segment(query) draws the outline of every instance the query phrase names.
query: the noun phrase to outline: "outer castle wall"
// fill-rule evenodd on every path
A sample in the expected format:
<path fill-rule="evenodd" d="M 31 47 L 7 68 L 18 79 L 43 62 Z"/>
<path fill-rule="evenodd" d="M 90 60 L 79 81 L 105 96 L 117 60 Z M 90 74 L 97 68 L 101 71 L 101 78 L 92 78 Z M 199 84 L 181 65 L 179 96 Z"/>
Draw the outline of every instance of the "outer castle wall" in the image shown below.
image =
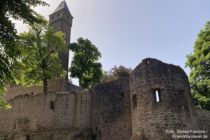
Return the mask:
<path fill-rule="evenodd" d="M 30 135 L 33 133 L 40 133 L 44 131 L 51 131 L 63 129 L 70 130 L 81 130 L 90 128 L 90 120 L 91 98 L 90 93 L 86 91 L 82 91 L 81 93 L 68 93 L 66 92 L 50 93 L 47 95 L 42 94 L 36 95 L 24 95 L 18 96 L 13 99 L 9 101 L 12 105 L 12 109 L 8 111 L 0 110 L 0 135 L 8 136 L 20 134 L 23 137 L 28 134 Z"/>
<path fill-rule="evenodd" d="M 13 106 L 11 110 L 0 110 L 0 140 L 27 140 L 30 136 L 30 140 L 118 140 L 166 140 L 171 139 L 171 135 L 167 134 L 165 130 L 192 130 L 210 130 L 210 111 L 193 108 L 189 84 L 187 76 L 181 68 L 177 66 L 166 64 L 158 60 L 149 58 L 144 60 L 134 69 L 129 78 L 120 79 L 113 81 L 100 84 L 89 90 L 83 90 L 71 85 L 68 92 L 61 92 L 64 88 L 63 83 L 59 81 L 49 84 L 49 88 L 50 93 L 46 95 L 42 94 L 42 90 L 37 90 L 37 87 L 28 88 L 10 87 L 8 100 Z M 160 97 L 160 102 L 156 102 L 154 91 L 158 90 Z"/>
<path fill-rule="evenodd" d="M 130 94 L 129 87 L 129 79 L 120 79 L 118 80 L 98 85 L 92 91 L 92 111 L 91 115 L 92 121 L 92 127 L 94 131 L 94 135 L 95 135 L 97 139 L 102 140 L 128 140 L 131 136 L 131 117 L 130 102 L 129 98 Z"/>

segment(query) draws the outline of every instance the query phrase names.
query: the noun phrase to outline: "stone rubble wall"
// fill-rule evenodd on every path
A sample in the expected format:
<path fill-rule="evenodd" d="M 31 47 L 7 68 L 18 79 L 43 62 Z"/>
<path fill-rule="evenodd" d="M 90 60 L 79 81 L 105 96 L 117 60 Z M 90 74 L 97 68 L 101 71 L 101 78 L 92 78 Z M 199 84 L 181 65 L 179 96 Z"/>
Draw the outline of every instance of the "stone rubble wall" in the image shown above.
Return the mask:
<path fill-rule="evenodd" d="M 27 131 L 31 132 L 35 132 L 45 130 L 51 130 L 64 129 L 77 128 L 81 129 L 90 127 L 90 120 L 91 98 L 90 93 L 86 91 L 81 92 L 83 93 L 68 93 L 64 92 L 56 93 L 50 93 L 46 96 L 42 94 L 36 95 L 20 95 L 9 101 L 12 105 L 12 109 L 8 111 L 0 110 L 0 134 L 7 134 L 18 133 Z M 53 102 L 54 109 L 51 109 L 51 102 Z"/>
<path fill-rule="evenodd" d="M 188 79 L 185 73 L 180 67 L 172 65 L 166 64 L 158 60 L 148 58 L 150 59 L 144 59 L 141 64 L 137 66 L 131 74 L 130 79 L 131 110 L 132 118 L 132 135 L 135 137 L 144 137 L 148 139 L 156 140 L 171 139 L 172 135 L 166 133 L 166 130 L 175 130 L 192 129 L 196 127 L 197 123 L 195 116 L 194 110 L 192 107 L 192 101 Z M 160 102 L 156 102 L 155 95 L 155 90 L 159 91 Z"/>
<path fill-rule="evenodd" d="M 133 71 L 128 79 L 125 78 L 99 84 L 89 90 L 83 90 L 77 87 L 69 84 L 68 91 L 64 91 L 66 85 L 65 81 L 61 79 L 53 80 L 49 82 L 49 94 L 46 95 L 42 94 L 42 87 L 32 87 L 28 88 L 18 87 L 9 87 L 7 98 L 12 106 L 12 110 L 0 110 L 0 140 L 5 140 L 5 135 L 11 140 L 25 140 L 28 134 L 31 140 L 119 140 L 166 140 L 171 139 L 171 135 L 166 134 L 166 130 L 187 130 L 191 129 L 196 130 L 210 130 L 210 115 L 209 111 L 193 108 L 188 79 L 185 73 L 180 67 L 164 63 L 158 60 L 149 58 L 142 61 Z M 160 103 L 155 102 L 154 93 L 155 89 L 160 91 Z"/>
<path fill-rule="evenodd" d="M 92 93 L 92 111 L 91 115 L 92 121 L 92 126 L 96 140 L 128 140 L 131 136 L 131 118 L 129 94 L 130 94 L 129 89 L 129 83 L 128 79 L 122 79 L 114 81 L 105 83 L 104 83 L 97 86 L 91 91 Z"/>
<path fill-rule="evenodd" d="M 196 116 L 198 119 L 198 123 L 200 130 L 204 130 L 207 131 L 208 138 L 210 139 L 210 111 L 201 109 L 200 108 L 196 108 Z"/>

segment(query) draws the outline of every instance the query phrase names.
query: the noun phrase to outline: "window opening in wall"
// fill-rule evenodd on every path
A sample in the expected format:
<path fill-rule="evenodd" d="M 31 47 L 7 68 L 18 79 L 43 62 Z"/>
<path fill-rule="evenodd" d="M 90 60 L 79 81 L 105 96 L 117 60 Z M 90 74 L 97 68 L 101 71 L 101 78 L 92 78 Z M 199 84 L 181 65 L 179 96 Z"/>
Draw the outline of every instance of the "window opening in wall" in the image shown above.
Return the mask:
<path fill-rule="evenodd" d="M 160 91 L 161 90 L 158 89 L 154 90 L 154 91 L 153 95 L 154 93 L 155 102 L 158 102 L 156 103 L 160 102 L 161 98 L 160 97 Z"/>
<path fill-rule="evenodd" d="M 4 138 L 4 140 L 8 140 L 8 135 L 5 135 Z"/>
<path fill-rule="evenodd" d="M 14 127 L 12 128 L 16 129 L 16 123 L 14 121 Z"/>
<path fill-rule="evenodd" d="M 133 94 L 132 96 L 133 108 L 137 107 L 137 98 L 136 94 Z"/>
<path fill-rule="evenodd" d="M 26 135 L 25 140 L 31 140 L 30 137 L 30 135 Z"/>
<path fill-rule="evenodd" d="M 55 108 L 54 102 L 52 101 L 50 101 L 50 109 L 54 110 Z"/>
<path fill-rule="evenodd" d="M 60 16 L 60 14 L 57 15 Z"/>

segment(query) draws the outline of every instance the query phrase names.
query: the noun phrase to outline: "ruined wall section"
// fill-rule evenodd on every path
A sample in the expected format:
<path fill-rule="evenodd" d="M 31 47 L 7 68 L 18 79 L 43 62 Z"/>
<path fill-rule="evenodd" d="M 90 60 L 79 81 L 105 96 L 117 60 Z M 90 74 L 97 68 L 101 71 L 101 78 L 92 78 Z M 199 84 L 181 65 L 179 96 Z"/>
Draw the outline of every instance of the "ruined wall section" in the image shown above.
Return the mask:
<path fill-rule="evenodd" d="M 12 107 L 12 109 L 6 112 L 9 112 L 6 114 L 3 113 L 6 111 L 1 111 L 0 114 L 1 117 L 9 117 L 8 120 L 10 122 L 7 127 L 10 128 L 5 132 L 17 132 L 22 130 L 25 131 L 35 131 L 39 129 L 50 128 L 48 129 L 52 128 L 52 124 L 51 122 L 53 114 L 53 113 L 49 108 L 49 103 L 48 105 L 49 100 L 54 100 L 54 94 L 50 94 L 52 95 L 45 98 L 44 99 L 42 95 L 33 96 L 27 95 L 23 96 L 19 96 L 14 99 L 9 101 L 11 103 Z M 0 128 L 1 132 L 4 132 L 5 130 L 6 129 Z M 5 123 L 1 120 L 0 118 L 0 123 Z"/>
<path fill-rule="evenodd" d="M 196 115 L 198 119 L 198 123 L 200 128 L 200 130 L 204 130 L 207 131 L 206 136 L 207 134 L 209 138 L 210 136 L 210 111 L 198 108 L 196 108 Z"/>
<path fill-rule="evenodd" d="M 72 128 L 81 129 L 90 127 L 90 107 L 91 97 L 88 92 L 84 91 L 84 93 L 71 93 L 65 92 L 53 93 L 49 93 L 46 97 L 44 94 L 34 95 L 24 95 L 18 96 L 13 99 L 9 101 L 13 107 L 11 110 L 7 111 L 1 110 L 0 113 L 0 134 L 7 133 L 18 133 L 22 131 L 28 131 L 35 132 L 43 130 L 52 130 L 59 129 Z"/>
<path fill-rule="evenodd" d="M 158 60 L 149 58 L 143 60 L 141 64 L 137 66 L 130 76 L 130 84 L 132 113 L 132 134 L 134 138 L 139 139 L 143 138 L 160 140 L 167 139 L 171 139 L 171 135 L 166 135 L 166 130 L 172 130 L 176 131 L 177 129 L 181 130 L 186 129 L 195 129 L 196 124 L 196 120 L 192 106 L 192 100 L 190 92 L 190 88 L 187 76 L 181 68 L 177 66 L 171 65 L 166 64 Z M 159 95 L 159 102 L 157 102 L 156 97 L 156 90 Z"/>
<path fill-rule="evenodd" d="M 68 95 L 62 94 L 57 94 L 57 97 L 55 101 L 55 109 L 54 113 L 53 120 L 54 127 L 59 128 L 67 128 L 71 127 L 76 128 L 88 128 L 90 127 L 90 123 L 91 99 L 91 95 L 89 91 L 88 90 L 84 90 L 84 91 Z"/>
<path fill-rule="evenodd" d="M 93 135 L 95 139 L 99 140 L 128 140 L 131 136 L 131 118 L 129 94 L 129 83 L 128 79 L 121 79 L 115 81 L 104 83 L 97 86 L 92 90 L 92 126 L 94 133 Z"/>

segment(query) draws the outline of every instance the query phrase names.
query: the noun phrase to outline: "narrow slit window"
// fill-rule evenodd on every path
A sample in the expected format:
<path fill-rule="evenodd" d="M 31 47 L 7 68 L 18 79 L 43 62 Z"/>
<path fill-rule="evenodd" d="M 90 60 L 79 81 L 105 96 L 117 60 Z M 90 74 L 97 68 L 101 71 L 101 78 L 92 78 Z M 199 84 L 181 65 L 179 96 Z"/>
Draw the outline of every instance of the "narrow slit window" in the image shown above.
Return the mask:
<path fill-rule="evenodd" d="M 158 89 L 154 90 L 154 94 L 153 92 L 154 96 L 154 99 L 156 103 L 159 103 L 161 100 L 160 94 L 160 90 Z"/>
<path fill-rule="evenodd" d="M 133 94 L 132 96 L 133 108 L 137 107 L 137 98 L 136 94 Z"/>
<path fill-rule="evenodd" d="M 53 101 L 51 101 L 50 104 L 50 109 L 53 110 L 55 109 L 55 106 Z"/>
<path fill-rule="evenodd" d="M 156 100 L 156 102 L 160 102 L 159 91 L 157 89 L 155 92 Z"/>

